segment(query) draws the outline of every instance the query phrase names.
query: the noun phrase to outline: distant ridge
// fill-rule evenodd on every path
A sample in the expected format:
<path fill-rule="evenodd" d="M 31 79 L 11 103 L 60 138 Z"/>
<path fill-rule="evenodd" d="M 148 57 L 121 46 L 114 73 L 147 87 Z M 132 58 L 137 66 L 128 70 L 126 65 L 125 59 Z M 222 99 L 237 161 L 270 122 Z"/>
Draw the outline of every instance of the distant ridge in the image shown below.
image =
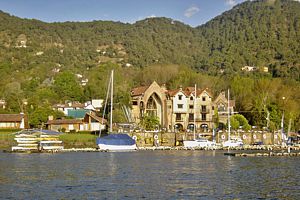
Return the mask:
<path fill-rule="evenodd" d="M 273 77 L 290 77 L 299 81 L 300 73 L 299 55 L 300 49 L 300 3 L 292 0 L 263 0 L 259 1 L 247 1 L 216 17 L 204 25 L 194 28 L 177 21 L 166 18 L 150 18 L 130 24 L 108 21 L 78 22 L 48 23 L 32 19 L 21 19 L 0 11 L 0 63 L 10 66 L 8 73 L 17 69 L 28 70 L 38 67 L 49 68 L 49 66 L 60 65 L 67 69 L 77 70 L 95 66 L 104 62 L 109 62 L 138 67 L 145 67 L 149 65 L 158 63 L 165 64 L 176 64 L 190 66 L 199 71 L 212 74 L 239 72 L 242 67 L 247 65 L 261 67 L 268 67 Z"/>

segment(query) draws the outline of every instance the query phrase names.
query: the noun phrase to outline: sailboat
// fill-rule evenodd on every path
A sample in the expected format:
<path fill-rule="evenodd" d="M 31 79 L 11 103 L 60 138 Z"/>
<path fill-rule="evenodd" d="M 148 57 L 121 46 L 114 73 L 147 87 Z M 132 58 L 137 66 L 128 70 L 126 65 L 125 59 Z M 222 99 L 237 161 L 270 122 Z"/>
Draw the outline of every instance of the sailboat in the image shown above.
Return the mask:
<path fill-rule="evenodd" d="M 231 129 L 230 118 L 230 105 L 229 100 L 230 102 L 230 97 L 229 88 L 228 91 L 228 104 L 227 108 L 228 116 L 228 140 L 223 143 L 223 147 L 239 147 L 243 146 L 243 141 L 239 138 L 235 138 L 231 137 L 230 133 Z"/>
<path fill-rule="evenodd" d="M 196 120 L 195 122 L 196 116 L 196 101 L 197 97 L 196 88 L 196 83 L 195 85 L 195 89 L 194 94 L 195 92 L 194 103 L 194 121 L 193 136 L 193 140 L 185 140 L 183 141 L 184 147 L 189 148 L 200 148 L 211 147 L 215 144 L 214 143 L 210 141 L 205 138 L 200 138 L 196 139 L 195 133 L 196 129 Z"/>
<path fill-rule="evenodd" d="M 136 150 L 137 148 L 136 143 L 137 142 L 128 135 L 124 133 L 112 133 L 112 120 L 113 114 L 112 116 L 113 108 L 113 78 L 114 72 L 112 69 L 110 79 L 108 86 L 108 90 L 106 98 L 102 120 L 104 119 L 104 111 L 105 113 L 108 97 L 109 91 L 110 89 L 110 130 L 108 135 L 103 137 L 101 137 L 101 130 L 100 128 L 99 136 L 96 141 L 97 146 L 100 150 L 109 151 L 129 151 Z M 103 120 L 102 123 L 103 125 Z"/>

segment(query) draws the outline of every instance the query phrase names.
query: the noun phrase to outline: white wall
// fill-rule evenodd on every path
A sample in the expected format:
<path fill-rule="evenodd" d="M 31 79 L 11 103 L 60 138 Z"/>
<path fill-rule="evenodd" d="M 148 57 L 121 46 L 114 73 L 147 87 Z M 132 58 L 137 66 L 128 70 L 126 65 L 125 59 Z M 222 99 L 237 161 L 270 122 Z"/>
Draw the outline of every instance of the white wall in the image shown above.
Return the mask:
<path fill-rule="evenodd" d="M 173 98 L 173 112 L 176 113 L 186 113 L 188 108 L 188 99 L 183 92 L 178 92 Z M 178 108 L 178 104 L 182 104 L 183 106 L 183 108 Z M 179 96 L 182 95 L 182 99 L 180 100 L 179 101 Z"/>

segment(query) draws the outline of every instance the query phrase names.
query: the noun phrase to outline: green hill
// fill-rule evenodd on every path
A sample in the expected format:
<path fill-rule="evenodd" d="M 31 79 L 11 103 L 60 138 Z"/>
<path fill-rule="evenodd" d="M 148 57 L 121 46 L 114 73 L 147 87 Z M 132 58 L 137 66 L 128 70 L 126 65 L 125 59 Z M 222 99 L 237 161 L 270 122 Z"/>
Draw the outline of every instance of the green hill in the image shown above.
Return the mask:
<path fill-rule="evenodd" d="M 274 112 L 280 110 L 280 97 L 284 94 L 293 100 L 289 109 L 294 110 L 299 107 L 300 54 L 300 3 L 292 0 L 261 0 L 259 1 L 247 1 L 220 15 L 201 26 L 194 28 L 177 21 L 166 18 L 150 18 L 131 24 L 107 21 L 48 23 L 32 19 L 22 19 L 0 11 L 0 99 L 5 99 L 7 103 L 6 109 L 0 112 L 28 112 L 32 115 L 50 111 L 45 108 L 51 104 L 68 100 L 77 100 L 82 101 L 94 98 L 104 98 L 109 70 L 113 68 L 117 70 L 116 77 L 116 93 L 115 98 L 120 102 L 128 104 L 130 87 L 147 84 L 155 80 L 159 83 L 166 83 L 168 87 L 174 88 L 180 85 L 190 86 L 196 83 L 201 87 L 210 87 L 215 94 L 229 87 L 233 87 L 233 95 L 237 102 L 237 108 L 244 109 L 263 108 L 262 104 L 273 106 Z M 255 89 L 256 84 L 266 85 L 264 81 L 272 86 L 276 85 L 276 89 L 262 87 L 263 92 L 258 94 L 265 100 L 258 107 L 257 99 L 250 99 L 251 94 L 257 97 Z M 245 66 L 252 66 L 257 68 L 268 67 L 269 73 L 258 71 L 249 73 L 241 70 Z M 299 119 L 298 113 L 293 113 L 293 118 Z M 254 121 L 257 116 L 251 115 Z M 260 79 L 265 79 L 259 84 Z M 24 99 L 28 100 L 25 105 Z"/>
<path fill-rule="evenodd" d="M 104 21 L 82 22 L 46 23 L 40 21 L 17 18 L 2 12 L 0 14 L 0 47 L 1 55 L 0 62 L 11 65 L 11 69 L 20 69 L 29 70 L 41 64 L 45 67 L 61 65 L 68 69 L 92 67 L 107 61 L 123 64 L 129 63 L 137 67 L 145 67 L 155 63 L 188 65 L 201 71 L 216 75 L 222 68 L 226 72 L 239 71 L 245 65 L 261 67 L 269 67 L 273 77 L 292 77 L 299 80 L 299 58 L 300 38 L 299 34 L 300 24 L 300 3 L 290 0 L 280 0 L 274 1 L 266 0 L 264 1 L 248 1 L 237 6 L 210 21 L 205 25 L 193 28 L 180 22 L 165 18 L 152 18 L 143 20 L 131 25 L 116 22 Z M 26 41 L 26 48 L 20 47 L 20 41 Z"/>
<path fill-rule="evenodd" d="M 300 2 L 285 0 L 282 1 L 268 0 L 262 1 L 248 1 L 217 17 L 210 21 L 206 24 L 197 28 L 208 41 L 210 52 L 208 62 L 208 66 L 212 66 L 231 71 L 239 71 L 241 67 L 246 65 L 255 66 L 266 66 L 271 70 L 273 77 L 291 77 L 299 80 L 300 76 L 300 65 L 299 61 L 300 45 Z M 203 66 L 198 67 L 203 68 Z"/>

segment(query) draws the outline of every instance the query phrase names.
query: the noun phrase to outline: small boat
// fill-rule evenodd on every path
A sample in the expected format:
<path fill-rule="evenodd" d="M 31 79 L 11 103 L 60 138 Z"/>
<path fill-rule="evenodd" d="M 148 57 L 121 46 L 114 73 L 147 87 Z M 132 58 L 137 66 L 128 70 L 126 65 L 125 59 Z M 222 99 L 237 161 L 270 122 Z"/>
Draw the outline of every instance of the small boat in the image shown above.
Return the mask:
<path fill-rule="evenodd" d="M 44 150 L 58 151 L 63 149 L 63 142 L 59 140 L 58 134 L 60 134 L 60 133 L 52 131 L 46 130 L 23 130 L 25 131 L 17 132 L 14 139 L 18 143 L 17 146 L 12 146 L 12 151 L 22 152 L 27 151 L 33 151 L 40 152 Z"/>
<path fill-rule="evenodd" d="M 226 141 L 221 145 L 224 147 L 242 147 L 243 145 L 243 141 L 240 139 L 231 139 Z"/>
<path fill-rule="evenodd" d="M 100 150 L 111 151 L 128 151 L 137 150 L 136 141 L 126 134 L 121 134 L 117 133 L 119 134 L 110 134 L 106 136 L 97 138 L 97 144 Z"/>
<path fill-rule="evenodd" d="M 37 150 L 37 147 L 36 146 L 28 147 L 17 146 L 13 146 L 12 149 L 12 151 L 24 151 L 33 150 Z"/>
<path fill-rule="evenodd" d="M 128 135 L 124 133 L 112 133 L 112 121 L 113 115 L 112 117 L 113 107 L 113 69 L 111 72 L 110 81 L 109 81 L 107 97 L 105 103 L 104 110 L 105 112 L 106 108 L 108 98 L 108 94 L 110 91 L 110 130 L 108 135 L 103 137 L 101 137 L 101 130 L 100 128 L 99 136 L 96 141 L 97 146 L 100 150 L 109 151 L 130 151 L 137 150 L 136 141 L 133 139 Z M 104 119 L 104 112 L 103 115 L 102 119 Z M 102 123 L 103 125 L 103 120 Z"/>
<path fill-rule="evenodd" d="M 187 140 L 183 141 L 184 145 L 184 147 L 191 148 L 200 148 L 211 147 L 215 146 L 215 143 L 205 138 L 198 138 L 200 139 L 191 140 Z"/>

